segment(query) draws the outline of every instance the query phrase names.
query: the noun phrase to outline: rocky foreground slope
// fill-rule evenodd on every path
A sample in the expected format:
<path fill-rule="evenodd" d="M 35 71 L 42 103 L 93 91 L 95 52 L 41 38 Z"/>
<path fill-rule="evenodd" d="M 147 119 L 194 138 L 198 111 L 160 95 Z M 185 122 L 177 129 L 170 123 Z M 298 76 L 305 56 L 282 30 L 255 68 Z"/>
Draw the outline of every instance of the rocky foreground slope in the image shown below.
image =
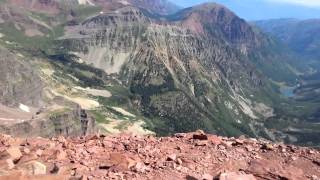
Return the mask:
<path fill-rule="evenodd" d="M 164 137 L 158 138 L 151 136 L 142 137 L 127 135 L 111 136 L 97 135 L 66 139 L 62 137 L 47 139 L 38 138 L 26 139 L 19 139 L 4 135 L 0 135 L 0 179 L 187 179 L 191 180 L 202 179 L 220 179 L 227 180 L 243 179 L 247 180 L 262 179 L 318 179 L 320 175 L 320 151 L 312 149 L 280 144 L 273 144 L 263 140 L 240 138 L 225 138 L 206 134 L 201 131 L 187 134 L 176 134 L 172 137 Z"/>

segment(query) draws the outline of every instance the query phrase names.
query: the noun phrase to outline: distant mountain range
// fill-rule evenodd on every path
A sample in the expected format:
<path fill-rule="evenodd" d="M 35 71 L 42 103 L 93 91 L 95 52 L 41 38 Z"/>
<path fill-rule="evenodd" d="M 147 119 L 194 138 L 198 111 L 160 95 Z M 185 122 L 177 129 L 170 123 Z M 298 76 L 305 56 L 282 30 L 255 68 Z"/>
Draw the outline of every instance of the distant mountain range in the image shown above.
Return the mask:
<path fill-rule="evenodd" d="M 315 68 L 316 70 L 320 70 L 320 33 L 319 35 L 320 29 L 320 19 L 299 20 L 297 19 L 277 19 L 273 20 L 267 20 L 257 21 L 254 23 L 264 31 L 279 39 L 281 41 L 286 45 L 299 56 L 305 60 L 307 65 L 309 63 L 311 68 Z"/>

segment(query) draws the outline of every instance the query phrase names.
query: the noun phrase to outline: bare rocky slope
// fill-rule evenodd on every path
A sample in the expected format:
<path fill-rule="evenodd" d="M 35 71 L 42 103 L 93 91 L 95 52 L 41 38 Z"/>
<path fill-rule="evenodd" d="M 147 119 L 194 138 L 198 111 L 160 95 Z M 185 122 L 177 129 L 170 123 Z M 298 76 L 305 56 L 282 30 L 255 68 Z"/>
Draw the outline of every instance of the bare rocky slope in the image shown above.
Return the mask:
<path fill-rule="evenodd" d="M 182 133 L 169 137 L 156 138 L 152 136 L 133 136 L 124 134 L 116 136 L 95 135 L 72 138 L 59 137 L 50 139 L 36 138 L 15 138 L 5 135 L 0 135 L 0 179 L 85 179 L 162 179 L 211 180 L 215 179 L 226 180 L 255 180 L 276 179 L 281 180 L 285 179 L 296 180 L 304 179 L 317 180 L 320 176 L 320 151 L 314 149 L 298 147 L 292 145 L 276 144 L 263 140 L 240 138 L 240 139 L 219 137 L 215 135 L 206 134 L 200 131 L 187 134 Z"/>
<path fill-rule="evenodd" d="M 0 65 L 1 63 L 0 70 L 0 103 L 9 106 L 18 106 L 20 103 L 32 106 L 41 106 L 43 84 L 39 76 L 36 71 L 32 69 L 32 65 L 27 61 L 23 60 L 23 58 L 20 58 L 8 50 L 0 46 Z"/>

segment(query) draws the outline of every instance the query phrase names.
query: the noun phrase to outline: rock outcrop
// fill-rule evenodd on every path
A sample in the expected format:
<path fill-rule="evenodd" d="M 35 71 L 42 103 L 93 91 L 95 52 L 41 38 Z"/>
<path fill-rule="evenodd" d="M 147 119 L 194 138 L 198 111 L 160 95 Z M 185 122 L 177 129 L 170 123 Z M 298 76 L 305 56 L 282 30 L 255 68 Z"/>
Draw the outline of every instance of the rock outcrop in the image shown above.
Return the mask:
<path fill-rule="evenodd" d="M 8 50 L 0 46 L 0 65 L 1 63 L 0 70 L 0 104 L 5 104 L 3 105 L 14 107 L 18 107 L 20 102 L 29 106 L 33 106 L 37 107 L 41 104 L 42 100 L 43 83 L 40 77 L 35 69 L 33 69 L 31 63 L 24 60 Z"/>
<path fill-rule="evenodd" d="M 47 84 L 41 77 L 38 69 L 34 67 L 34 60 L 27 60 L 27 58 L 22 55 L 16 54 L 1 46 L 0 47 L 0 125 L 0 132 L 21 137 L 35 137 L 39 136 L 44 137 L 51 137 L 56 135 L 75 136 L 87 135 L 93 133 L 95 125 L 95 119 L 88 115 L 86 111 L 81 109 L 77 104 L 69 103 L 70 105 L 66 106 L 67 111 L 60 113 L 50 112 L 50 108 L 45 108 L 54 103 L 49 101 L 44 92 Z M 64 107 L 65 102 L 64 100 L 59 102 Z"/>
<path fill-rule="evenodd" d="M 36 117 L 33 119 L 15 123 L 7 124 L 0 124 L 0 132 L 20 137 L 51 137 L 60 135 L 65 136 L 77 136 L 88 135 L 94 133 L 95 129 L 95 119 L 84 110 L 77 106 L 73 110 L 69 110 L 61 113 L 54 113 L 49 115 L 45 117 L 38 118 Z"/>
<path fill-rule="evenodd" d="M 113 136 L 95 135 L 67 139 L 60 137 L 48 139 L 38 138 L 15 138 L 5 135 L 0 135 L 0 179 L 100 179 L 177 179 L 208 180 L 219 179 L 224 180 L 243 179 L 247 180 L 266 179 L 320 179 L 320 151 L 314 149 L 282 144 L 273 144 L 264 140 L 240 138 L 227 138 L 206 134 L 202 131 L 187 134 L 183 133 L 176 134 L 172 137 L 164 137 L 158 138 L 151 136 L 142 137 L 126 135 Z"/>

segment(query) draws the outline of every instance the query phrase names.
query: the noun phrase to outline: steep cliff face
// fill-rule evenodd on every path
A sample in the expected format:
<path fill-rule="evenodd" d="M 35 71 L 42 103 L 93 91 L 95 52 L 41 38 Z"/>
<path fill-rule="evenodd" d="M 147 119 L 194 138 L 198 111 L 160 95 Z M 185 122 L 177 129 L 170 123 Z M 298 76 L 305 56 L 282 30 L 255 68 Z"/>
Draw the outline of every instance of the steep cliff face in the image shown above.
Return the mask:
<path fill-rule="evenodd" d="M 88 135 L 94 133 L 95 129 L 95 119 L 91 116 L 84 110 L 77 106 L 72 110 L 68 110 L 64 112 L 58 113 L 52 113 L 44 118 L 36 118 L 19 122 L 12 124 L 0 124 L 0 131 L 4 133 L 19 137 L 50 137 L 62 135 L 63 136 L 77 136 Z"/>
<path fill-rule="evenodd" d="M 39 76 L 30 63 L 20 58 L 4 48 L 0 47 L 0 65 L 1 63 L 0 70 L 0 103 L 9 106 L 18 106 L 20 103 L 32 106 L 40 106 L 42 102 L 42 94 L 43 84 Z"/>

